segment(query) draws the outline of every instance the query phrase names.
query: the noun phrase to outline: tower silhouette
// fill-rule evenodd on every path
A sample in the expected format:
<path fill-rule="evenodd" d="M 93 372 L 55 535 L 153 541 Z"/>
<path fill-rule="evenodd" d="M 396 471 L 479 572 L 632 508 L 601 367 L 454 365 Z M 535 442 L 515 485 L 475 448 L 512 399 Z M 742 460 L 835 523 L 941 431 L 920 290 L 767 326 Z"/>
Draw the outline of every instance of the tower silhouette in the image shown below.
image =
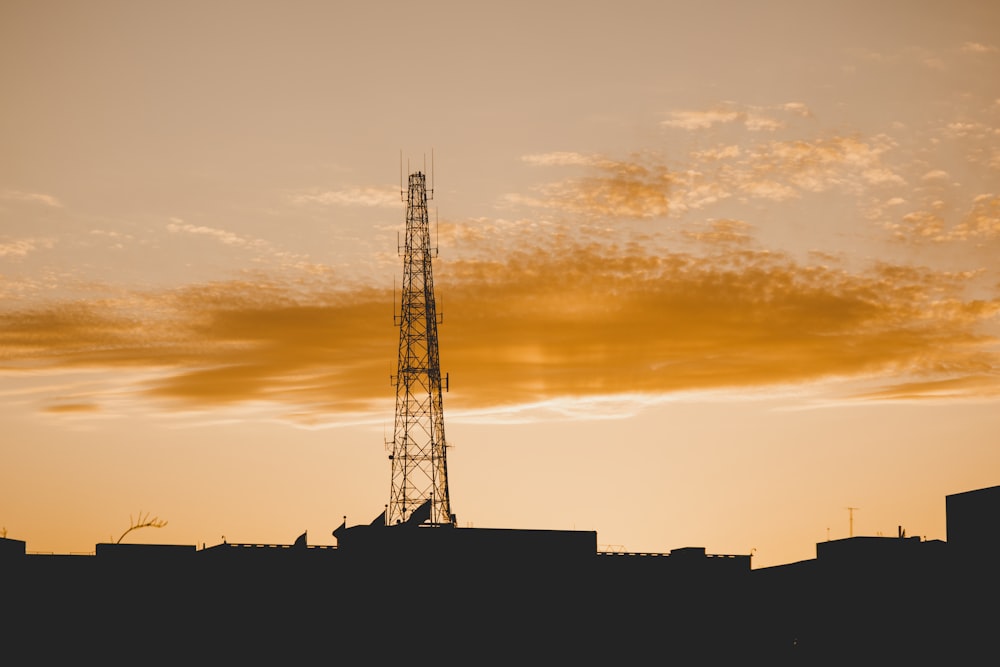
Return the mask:
<path fill-rule="evenodd" d="M 404 259 L 400 309 L 396 323 L 400 327 L 397 373 L 394 379 L 396 390 L 395 421 L 391 458 L 392 464 L 390 501 L 386 509 L 386 524 L 413 523 L 454 524 L 449 498 L 438 333 L 439 322 L 435 301 L 431 258 L 437 253 L 431 246 L 427 203 L 429 199 L 425 174 L 419 171 L 408 175 L 408 192 L 404 193 L 406 204 L 405 240 L 399 249 Z"/>

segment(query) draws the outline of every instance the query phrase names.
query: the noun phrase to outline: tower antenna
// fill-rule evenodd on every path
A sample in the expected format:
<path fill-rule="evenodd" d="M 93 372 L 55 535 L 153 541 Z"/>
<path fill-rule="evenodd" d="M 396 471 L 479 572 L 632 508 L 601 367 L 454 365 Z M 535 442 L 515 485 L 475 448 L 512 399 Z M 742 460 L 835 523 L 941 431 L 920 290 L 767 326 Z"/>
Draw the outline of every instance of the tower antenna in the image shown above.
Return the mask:
<path fill-rule="evenodd" d="M 853 507 L 848 507 L 846 508 L 849 512 L 849 537 L 853 537 L 853 512 L 861 508 Z"/>
<path fill-rule="evenodd" d="M 428 196 L 426 174 L 420 171 L 409 173 L 406 206 L 406 228 L 402 247 L 403 269 L 398 325 L 400 329 L 396 383 L 395 425 L 390 458 L 392 462 L 390 501 L 387 507 L 386 521 L 389 526 L 418 520 L 436 524 L 455 524 L 451 510 L 448 485 L 438 333 L 439 319 L 435 301 L 432 270 L 432 254 L 427 205 Z"/>

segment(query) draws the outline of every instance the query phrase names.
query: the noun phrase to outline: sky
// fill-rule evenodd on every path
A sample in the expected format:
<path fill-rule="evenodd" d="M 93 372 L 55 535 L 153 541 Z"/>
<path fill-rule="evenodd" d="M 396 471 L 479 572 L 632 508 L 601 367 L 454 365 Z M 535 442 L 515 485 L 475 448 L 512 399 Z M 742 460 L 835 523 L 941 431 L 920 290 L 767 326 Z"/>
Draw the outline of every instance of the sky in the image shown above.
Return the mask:
<path fill-rule="evenodd" d="M 947 539 L 945 496 L 1000 483 L 1000 4 L 979 1 L 809 1 L 424 2 L 2 0 L 0 9 L 0 532 L 38 553 L 90 553 L 146 517 L 163 524 L 129 532 L 127 542 L 209 545 L 228 542 L 335 545 L 334 528 L 371 522 L 389 502 L 398 306 L 406 175 L 421 170 L 430 182 L 441 365 L 450 380 L 444 403 L 451 507 L 460 526 L 595 531 L 601 550 L 665 553 L 689 545 L 717 554 L 751 554 L 754 569 L 814 558 L 817 542 L 863 534 Z"/>

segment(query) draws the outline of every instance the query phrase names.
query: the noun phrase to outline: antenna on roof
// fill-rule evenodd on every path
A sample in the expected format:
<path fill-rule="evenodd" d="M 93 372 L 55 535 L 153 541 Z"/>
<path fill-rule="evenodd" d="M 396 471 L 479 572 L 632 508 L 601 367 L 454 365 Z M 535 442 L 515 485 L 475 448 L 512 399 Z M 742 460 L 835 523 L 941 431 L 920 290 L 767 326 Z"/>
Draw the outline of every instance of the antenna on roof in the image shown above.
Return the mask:
<path fill-rule="evenodd" d="M 853 507 L 848 507 L 846 508 L 849 512 L 849 536 L 853 538 L 853 511 L 861 508 Z"/>

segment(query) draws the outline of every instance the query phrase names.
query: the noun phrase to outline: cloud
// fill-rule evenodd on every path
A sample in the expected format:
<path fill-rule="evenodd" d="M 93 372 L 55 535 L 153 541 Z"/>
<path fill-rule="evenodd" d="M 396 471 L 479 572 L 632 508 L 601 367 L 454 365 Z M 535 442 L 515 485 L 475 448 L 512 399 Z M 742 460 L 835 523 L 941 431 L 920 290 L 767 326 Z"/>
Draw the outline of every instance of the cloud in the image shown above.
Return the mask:
<path fill-rule="evenodd" d="M 773 117 L 772 113 L 784 113 L 803 118 L 812 118 L 812 111 L 804 104 L 797 101 L 773 106 L 740 106 L 729 104 L 709 109 L 699 110 L 677 110 L 668 112 L 665 120 L 661 121 L 661 126 L 691 131 L 708 129 L 718 125 L 737 124 L 752 132 L 765 131 L 776 131 L 788 126 L 785 120 Z"/>
<path fill-rule="evenodd" d="M 884 53 L 862 49 L 851 49 L 855 56 L 862 60 L 893 67 L 917 65 L 922 67 L 944 72 L 947 68 L 944 61 L 938 52 L 924 48 L 911 46 L 894 51 Z"/>
<path fill-rule="evenodd" d="M 463 406 L 534 402 L 557 396 L 613 395 L 632 392 L 650 394 L 731 387 L 763 387 L 840 377 L 899 376 L 942 368 L 981 373 L 983 357 L 996 367 L 998 360 L 983 353 L 985 342 L 970 332 L 977 323 L 997 317 L 1000 302 L 963 302 L 959 297 L 963 277 L 881 264 L 860 275 L 819 267 L 799 265 L 777 254 L 742 250 L 737 247 L 705 259 L 678 253 L 648 254 L 637 252 L 611 255 L 597 247 L 583 245 L 521 252 L 486 271 L 476 262 L 451 264 L 446 274 L 451 315 L 442 352 L 463 392 Z M 742 225 L 721 224 L 719 230 L 743 229 Z"/>
<path fill-rule="evenodd" d="M 950 238 L 965 240 L 972 239 L 1000 239 L 1000 197 L 992 194 L 984 194 L 976 197 L 970 209 L 950 233 Z"/>
<path fill-rule="evenodd" d="M 387 207 L 400 207 L 401 195 L 400 187 L 385 186 L 379 187 L 367 186 L 317 192 L 298 193 L 289 196 L 292 203 L 298 205 L 312 204 L 346 206 Z"/>
<path fill-rule="evenodd" d="M 779 120 L 755 114 L 748 114 L 744 122 L 747 129 L 753 131 L 773 131 L 785 127 L 785 123 Z"/>
<path fill-rule="evenodd" d="M 687 130 L 706 129 L 718 124 L 724 124 L 736 121 L 742 117 L 739 111 L 725 109 L 713 109 L 700 111 L 675 111 L 669 112 L 669 118 L 661 122 L 662 126 Z"/>
<path fill-rule="evenodd" d="M 665 216 L 669 211 L 669 196 L 674 177 L 665 165 L 638 159 L 623 161 L 597 157 L 583 157 L 573 153 L 525 156 L 525 161 L 544 166 L 586 165 L 592 167 L 593 175 L 551 183 L 538 188 L 538 195 L 533 197 L 514 195 L 507 197 L 512 202 L 559 210 L 576 215 L 605 218 L 622 218 L 641 219 Z"/>
<path fill-rule="evenodd" d="M 599 165 L 607 161 L 603 158 L 574 152 L 549 152 L 551 153 L 523 155 L 522 160 L 530 164 L 545 166 L 592 166 Z"/>
<path fill-rule="evenodd" d="M 940 210 L 942 202 L 931 203 L 931 210 L 918 210 L 904 214 L 898 223 L 890 223 L 886 226 L 892 231 L 896 239 L 914 242 L 918 241 L 949 242 L 976 240 L 980 241 L 1000 239 L 1000 196 L 992 194 L 982 194 L 975 197 L 967 210 L 955 224 L 950 225 Z"/>
<path fill-rule="evenodd" d="M 58 208 L 64 207 L 59 200 L 53 196 L 40 193 L 33 193 L 11 190 L 4 190 L 0 192 L 0 200 L 21 201 L 32 203 L 39 203 L 49 207 Z"/>
<path fill-rule="evenodd" d="M 52 248 L 55 244 L 52 239 L 42 238 L 27 238 L 4 242 L 0 242 L 0 257 L 23 257 L 40 248 Z"/>
<path fill-rule="evenodd" d="M 965 42 L 962 47 L 962 51 L 969 53 L 991 53 L 997 51 L 997 47 L 975 42 Z"/>
<path fill-rule="evenodd" d="M 965 399 L 972 395 L 983 399 L 1000 398 L 1000 380 L 995 373 L 979 375 L 969 375 L 957 378 L 919 382 L 906 382 L 885 387 L 877 391 L 867 393 L 861 397 L 870 400 L 893 400 L 910 401 L 952 399 Z"/>
<path fill-rule="evenodd" d="M 799 195 L 797 190 L 788 185 L 779 182 L 768 180 L 748 180 L 740 186 L 742 192 L 756 198 L 767 199 L 775 201 L 783 201 L 797 198 Z"/>
<path fill-rule="evenodd" d="M 946 240 L 945 230 L 946 224 L 940 215 L 931 211 L 915 211 L 903 215 L 899 223 L 892 223 L 888 225 L 897 239 L 904 240 L 926 239 L 938 241 Z"/>
<path fill-rule="evenodd" d="M 925 182 L 937 182 L 946 181 L 950 178 L 948 172 L 941 170 L 932 170 L 922 175 L 921 180 Z"/>
<path fill-rule="evenodd" d="M 268 284 L 262 281 L 254 283 L 232 282 L 194 286 L 178 291 L 136 296 L 130 300 L 59 303 L 2 315 L 0 369 L 17 373 L 102 371 L 123 374 L 142 370 L 142 382 L 132 390 L 133 396 L 170 409 L 209 409 L 255 401 L 308 408 L 311 413 L 339 414 L 384 394 L 394 345 L 391 321 L 391 293 L 366 291 L 315 293 L 303 304 L 300 284 Z M 72 404 L 83 404 L 77 388 Z M 57 405 L 68 402 L 59 395 L 52 402 Z"/>
<path fill-rule="evenodd" d="M 847 136 L 833 136 L 811 140 L 772 141 L 755 146 L 747 152 L 742 164 L 730 172 L 731 180 L 744 192 L 756 197 L 780 200 L 790 199 L 802 192 L 823 192 L 836 188 L 859 192 L 870 186 L 900 185 L 905 183 L 904 179 L 883 162 L 882 157 L 892 146 L 887 137 L 876 137 L 869 141 Z"/>
<path fill-rule="evenodd" d="M 85 414 L 100 412 L 100 407 L 93 403 L 60 403 L 43 408 L 45 412 L 56 414 Z"/>
<path fill-rule="evenodd" d="M 330 266 L 312 263 L 306 255 L 276 248 L 269 242 L 263 239 L 246 237 L 218 228 L 189 224 L 178 218 L 171 218 L 166 227 L 169 232 L 175 234 L 186 234 L 206 237 L 227 246 L 256 253 L 255 261 L 272 263 L 285 269 L 320 276 L 330 272 Z M 113 237 L 120 236 L 113 233 Z M 115 244 L 120 248 L 122 244 Z"/>
<path fill-rule="evenodd" d="M 167 226 L 168 231 L 175 233 L 182 233 L 207 236 L 227 245 L 245 248 L 263 248 L 268 245 L 265 241 L 258 239 L 248 239 L 228 231 L 202 226 L 198 226 L 184 223 L 181 219 L 173 219 Z"/>
<path fill-rule="evenodd" d="M 710 162 L 738 158 L 743 154 L 739 145 L 734 144 L 718 146 L 700 151 L 696 151 L 692 155 L 696 160 Z"/>
<path fill-rule="evenodd" d="M 435 278 L 449 315 L 440 330 L 442 368 L 452 379 L 448 405 L 458 411 L 480 411 L 563 399 L 654 395 L 728 388 L 757 389 L 841 378 L 882 378 L 886 383 L 931 382 L 945 378 L 993 378 L 993 382 L 956 382 L 970 397 L 996 392 L 999 364 L 993 339 L 975 332 L 1000 314 L 1000 300 L 967 300 L 960 297 L 968 277 L 882 263 L 860 273 L 798 263 L 778 253 L 747 250 L 742 242 L 746 226 L 739 221 L 719 220 L 710 225 L 705 237 L 717 251 L 705 257 L 633 246 L 615 249 L 552 238 L 553 245 L 513 251 L 507 255 L 439 263 Z M 250 404 L 279 406 L 290 420 L 314 422 L 386 408 L 399 331 L 391 325 L 392 292 L 332 285 L 306 293 L 297 285 L 260 281 L 193 285 L 179 291 L 137 295 L 130 301 L 59 302 L 0 315 L 0 369 L 7 373 L 67 373 L 85 370 L 141 377 L 129 395 L 156 410 L 216 410 Z M 70 411 L 99 409 L 100 395 L 88 396 L 77 388 L 71 396 L 47 396 L 44 409 Z"/>
<path fill-rule="evenodd" d="M 813 117 L 812 111 L 804 103 L 794 102 L 789 102 L 782 105 L 783 109 L 790 112 L 805 118 L 809 118 Z"/>
<path fill-rule="evenodd" d="M 693 240 L 711 245 L 735 244 L 744 245 L 750 244 L 753 238 L 748 232 L 753 228 L 750 224 L 739 220 L 724 219 L 709 221 L 707 230 L 686 230 L 681 234 Z"/>
<path fill-rule="evenodd" d="M 905 179 L 884 161 L 884 155 L 895 146 L 889 138 L 881 135 L 865 140 L 858 137 L 834 135 L 822 138 L 758 142 L 741 145 L 726 143 L 692 152 L 686 169 L 668 169 L 660 159 L 646 155 L 633 156 L 630 160 L 613 160 L 589 156 L 585 159 L 564 154 L 531 160 L 534 164 L 557 165 L 571 164 L 588 167 L 594 175 L 551 184 L 538 190 L 535 197 L 511 197 L 512 201 L 608 218 L 647 218 L 704 208 L 737 195 L 779 202 L 798 199 L 807 194 L 838 190 L 859 195 L 877 189 L 906 185 Z"/>
<path fill-rule="evenodd" d="M 955 121 L 945 125 L 945 132 L 959 137 L 971 137 L 980 138 L 988 136 L 991 132 L 991 128 L 981 123 Z"/>
<path fill-rule="evenodd" d="M 705 208 L 735 196 L 780 202 L 798 199 L 807 194 L 839 190 L 857 195 L 866 194 L 871 190 L 906 185 L 906 180 L 883 158 L 895 145 L 889 137 L 880 135 L 869 138 L 835 135 L 813 139 L 753 141 L 744 145 L 725 143 L 689 153 L 687 168 L 668 168 L 662 158 L 651 154 L 637 154 L 624 159 L 567 152 L 528 155 L 523 158 L 527 163 L 548 167 L 584 167 L 586 175 L 547 184 L 536 189 L 531 196 L 507 195 L 510 202 L 609 221 L 615 219 L 650 219 Z"/>

